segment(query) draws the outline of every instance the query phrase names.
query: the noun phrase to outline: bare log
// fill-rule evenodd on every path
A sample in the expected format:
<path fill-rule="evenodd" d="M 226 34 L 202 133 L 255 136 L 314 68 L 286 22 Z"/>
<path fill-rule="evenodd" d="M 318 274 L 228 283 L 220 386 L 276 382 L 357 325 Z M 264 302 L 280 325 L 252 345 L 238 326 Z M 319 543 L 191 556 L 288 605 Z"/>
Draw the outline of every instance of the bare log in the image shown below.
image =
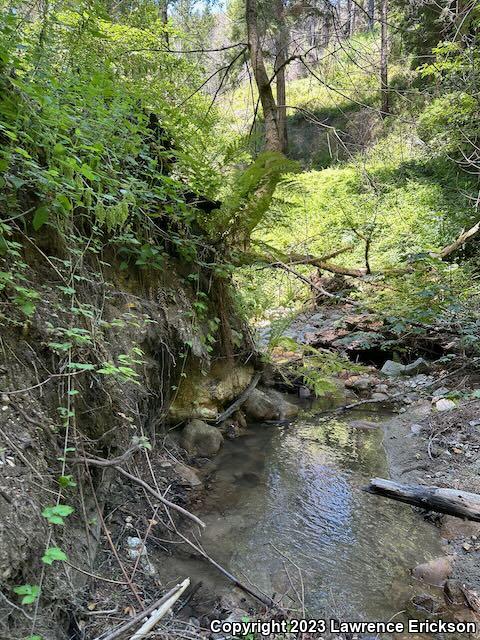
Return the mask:
<path fill-rule="evenodd" d="M 474 521 L 480 522 L 480 495 L 472 493 L 449 488 L 442 488 L 433 486 L 411 485 L 405 485 L 384 479 L 374 477 L 365 489 L 367 492 L 378 495 L 426 509 L 435 511 Z"/>

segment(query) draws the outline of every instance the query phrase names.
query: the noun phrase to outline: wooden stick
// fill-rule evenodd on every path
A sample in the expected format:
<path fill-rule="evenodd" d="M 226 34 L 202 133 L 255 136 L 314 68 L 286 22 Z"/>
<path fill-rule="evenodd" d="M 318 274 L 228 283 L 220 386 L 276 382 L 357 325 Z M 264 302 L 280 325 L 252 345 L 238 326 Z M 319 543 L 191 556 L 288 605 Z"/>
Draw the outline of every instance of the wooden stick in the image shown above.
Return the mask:
<path fill-rule="evenodd" d="M 190 584 L 190 579 L 186 578 L 181 584 L 177 591 L 157 609 L 153 611 L 150 617 L 137 631 L 129 640 L 141 640 L 146 637 L 153 628 L 172 607 L 179 598 L 188 587 Z"/>
<path fill-rule="evenodd" d="M 152 613 L 152 612 L 160 607 L 176 593 L 183 583 L 179 583 L 158 600 L 112 632 L 106 635 L 102 634 L 93 640 L 115 640 L 138 623 L 146 616 Z"/>
<path fill-rule="evenodd" d="M 474 521 L 480 522 L 480 495 L 472 493 L 449 488 L 442 488 L 433 486 L 411 485 L 406 485 L 375 477 L 365 489 L 367 492 L 389 498 L 426 509 L 435 511 Z"/>
<path fill-rule="evenodd" d="M 249 385 L 241 395 L 217 418 L 215 422 L 218 424 L 227 418 L 235 412 L 248 398 L 256 387 L 261 377 L 261 373 L 256 373 Z"/>

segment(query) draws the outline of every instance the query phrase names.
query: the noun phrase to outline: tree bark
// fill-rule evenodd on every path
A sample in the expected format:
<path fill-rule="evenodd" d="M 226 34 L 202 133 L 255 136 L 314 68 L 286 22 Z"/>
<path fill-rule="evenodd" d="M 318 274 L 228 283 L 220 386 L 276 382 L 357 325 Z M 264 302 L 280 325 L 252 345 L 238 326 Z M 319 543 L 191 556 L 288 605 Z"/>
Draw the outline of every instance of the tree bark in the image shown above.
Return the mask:
<path fill-rule="evenodd" d="M 263 110 L 265 125 L 265 149 L 272 151 L 282 151 L 282 146 L 278 128 L 277 115 L 277 107 L 269 78 L 267 74 L 260 40 L 260 36 L 258 23 L 257 4 L 256 0 L 246 0 L 246 20 L 248 44 L 253 72 Z"/>
<path fill-rule="evenodd" d="M 480 521 L 480 495 L 454 489 L 413 485 L 404 485 L 391 481 L 379 478 L 373 478 L 366 489 L 367 492 L 389 498 L 426 509 L 476 521 Z"/>
<path fill-rule="evenodd" d="M 375 15 L 375 0 L 368 0 L 368 7 L 367 11 L 368 15 L 368 28 L 372 31 L 374 27 Z"/>
<path fill-rule="evenodd" d="M 277 118 L 278 133 L 280 141 L 281 151 L 286 152 L 288 142 L 287 133 L 287 118 L 286 95 L 286 63 L 288 52 L 288 31 L 286 27 L 284 0 L 275 0 L 275 10 L 277 25 L 277 31 L 275 40 L 276 48 L 275 70 L 276 78 Z"/>
<path fill-rule="evenodd" d="M 380 63 L 380 79 L 381 101 L 381 107 L 382 117 L 384 117 L 390 113 L 388 82 L 388 23 L 388 0 L 381 0 L 381 40 Z"/>

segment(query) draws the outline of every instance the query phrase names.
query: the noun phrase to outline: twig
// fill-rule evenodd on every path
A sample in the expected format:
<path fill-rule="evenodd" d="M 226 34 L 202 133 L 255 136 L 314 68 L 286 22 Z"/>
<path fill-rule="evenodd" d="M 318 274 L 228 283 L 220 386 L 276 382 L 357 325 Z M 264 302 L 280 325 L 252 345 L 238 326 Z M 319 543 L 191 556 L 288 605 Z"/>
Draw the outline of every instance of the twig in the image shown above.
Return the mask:
<path fill-rule="evenodd" d="M 121 636 L 125 632 L 132 628 L 146 616 L 150 614 L 171 598 L 171 596 L 175 594 L 182 585 L 178 584 L 174 587 L 158 600 L 141 612 L 112 632 L 105 635 L 104 633 L 97 637 L 93 640 L 115 640 Z"/>
<path fill-rule="evenodd" d="M 190 584 L 190 579 L 186 578 L 181 584 L 177 591 L 157 609 L 153 611 L 150 617 L 137 631 L 129 640 L 141 640 L 146 637 L 153 628 L 172 607 L 179 598 L 188 587 Z"/>

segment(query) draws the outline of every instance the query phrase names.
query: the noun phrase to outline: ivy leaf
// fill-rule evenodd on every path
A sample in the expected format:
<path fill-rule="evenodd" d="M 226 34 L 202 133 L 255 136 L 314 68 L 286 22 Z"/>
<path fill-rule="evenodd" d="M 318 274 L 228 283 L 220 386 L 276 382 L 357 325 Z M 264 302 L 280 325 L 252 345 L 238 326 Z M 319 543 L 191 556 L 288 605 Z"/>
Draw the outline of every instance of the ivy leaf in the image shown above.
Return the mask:
<path fill-rule="evenodd" d="M 72 514 L 74 510 L 70 505 L 58 504 L 58 505 L 46 507 L 42 512 L 42 514 L 47 520 L 51 524 L 64 525 L 64 518 Z"/>
<path fill-rule="evenodd" d="M 48 565 L 52 565 L 54 561 L 67 561 L 67 556 L 61 549 L 57 547 L 49 547 L 44 554 L 41 559 L 43 563 Z"/>
<path fill-rule="evenodd" d="M 73 476 L 71 475 L 63 475 L 59 477 L 58 481 L 61 487 L 68 488 L 77 486 L 77 483 L 73 480 Z"/>
<path fill-rule="evenodd" d="M 36 601 L 40 593 L 40 586 L 36 585 L 25 584 L 17 586 L 13 590 L 15 594 L 23 596 L 21 604 L 25 605 L 32 604 Z"/>
<path fill-rule="evenodd" d="M 33 218 L 33 227 L 36 232 L 45 224 L 49 217 L 49 210 L 46 206 L 42 206 L 37 209 Z"/>
<path fill-rule="evenodd" d="M 82 371 L 87 371 L 94 370 L 95 366 L 90 363 L 86 363 L 72 362 L 67 366 L 71 369 Z"/>

